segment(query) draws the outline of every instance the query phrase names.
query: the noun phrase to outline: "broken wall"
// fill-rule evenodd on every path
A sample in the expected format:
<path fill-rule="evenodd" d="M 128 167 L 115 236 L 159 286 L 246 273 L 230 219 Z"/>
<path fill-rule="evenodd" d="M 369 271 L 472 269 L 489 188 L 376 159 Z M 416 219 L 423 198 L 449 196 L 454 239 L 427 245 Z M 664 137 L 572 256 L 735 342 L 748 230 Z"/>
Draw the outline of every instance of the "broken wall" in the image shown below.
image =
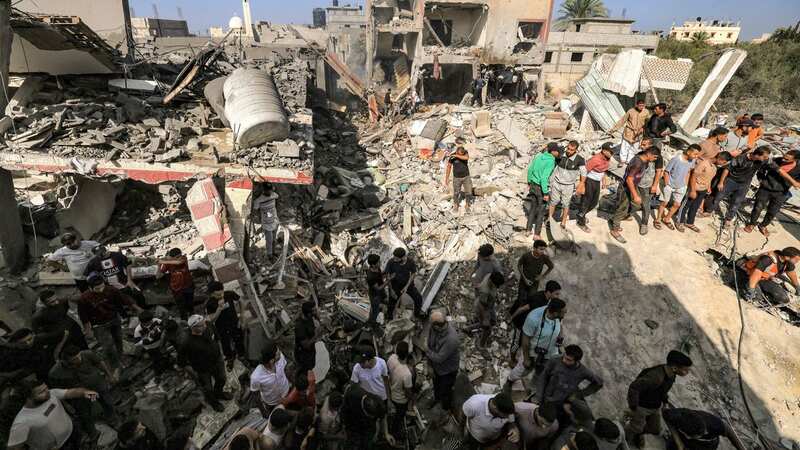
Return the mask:
<path fill-rule="evenodd" d="M 519 42 L 517 29 L 520 22 L 542 22 L 541 40 L 544 45 L 550 24 L 550 19 L 554 0 L 488 0 L 489 12 L 486 28 L 486 36 L 483 62 L 487 64 L 504 64 L 513 62 L 512 51 Z M 528 64 L 541 64 L 543 60 L 543 52 L 535 57 L 535 61 L 524 62 Z"/>
<path fill-rule="evenodd" d="M 59 210 L 56 215 L 57 220 L 62 231 L 73 229 L 77 231 L 83 239 L 88 239 L 108 225 L 116 205 L 116 197 L 121 189 L 121 185 L 87 178 L 82 178 L 78 183 L 77 194 L 71 199 L 67 208 Z"/>
<path fill-rule="evenodd" d="M 480 5 L 461 6 L 437 5 L 433 8 L 428 7 L 425 12 L 425 17 L 433 23 L 440 21 L 445 23 L 450 29 L 446 37 L 439 35 L 440 39 L 445 40 L 445 44 L 455 46 L 482 46 L 486 39 L 486 28 L 489 12 L 484 10 Z M 430 30 L 426 27 L 423 33 L 423 44 L 428 45 L 438 45 Z"/>
<path fill-rule="evenodd" d="M 127 48 L 127 41 L 125 37 L 126 24 L 130 28 L 129 0 L 19 0 L 13 4 L 15 8 L 30 14 L 77 16 L 100 36 L 106 39 L 111 46 L 123 43 L 119 50 L 124 52 Z"/>
<path fill-rule="evenodd" d="M 13 41 L 11 54 L 10 69 L 11 73 L 46 73 L 52 75 L 111 74 L 112 70 L 88 52 L 76 49 L 60 50 L 46 50 L 40 49 L 24 38 L 15 33 Z"/>

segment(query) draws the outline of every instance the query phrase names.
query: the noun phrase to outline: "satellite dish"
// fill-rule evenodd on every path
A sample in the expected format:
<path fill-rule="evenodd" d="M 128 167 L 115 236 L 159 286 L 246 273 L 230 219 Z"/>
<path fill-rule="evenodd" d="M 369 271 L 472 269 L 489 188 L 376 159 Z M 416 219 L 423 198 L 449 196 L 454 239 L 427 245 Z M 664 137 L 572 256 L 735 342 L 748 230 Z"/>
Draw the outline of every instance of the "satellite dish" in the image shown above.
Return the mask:
<path fill-rule="evenodd" d="M 233 16 L 229 21 L 229 28 L 232 29 L 242 29 L 243 27 L 243 21 L 240 17 L 236 16 Z"/>

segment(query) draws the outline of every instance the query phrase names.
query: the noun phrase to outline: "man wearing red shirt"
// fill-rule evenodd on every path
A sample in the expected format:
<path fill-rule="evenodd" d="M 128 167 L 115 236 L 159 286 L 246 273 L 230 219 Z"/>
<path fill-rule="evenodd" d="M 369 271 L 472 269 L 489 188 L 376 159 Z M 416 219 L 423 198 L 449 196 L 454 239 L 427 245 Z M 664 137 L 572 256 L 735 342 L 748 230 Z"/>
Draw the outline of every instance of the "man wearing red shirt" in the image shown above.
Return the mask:
<path fill-rule="evenodd" d="M 168 251 L 168 258 L 162 259 L 158 261 L 160 265 L 158 269 L 157 279 L 161 277 L 165 274 L 169 274 L 169 286 L 174 298 L 175 302 L 179 309 L 181 318 L 185 320 L 194 313 L 194 287 L 193 278 L 189 270 L 188 264 L 188 260 L 177 247 Z"/>
<path fill-rule="evenodd" d="M 600 152 L 591 157 L 586 163 L 586 176 L 578 187 L 577 192 L 582 192 L 581 205 L 577 215 L 577 223 L 579 228 L 583 231 L 588 233 L 590 231 L 587 225 L 586 216 L 592 210 L 599 204 L 600 194 L 604 184 L 605 173 L 608 170 L 610 161 L 613 155 L 613 143 L 607 142 L 601 146 Z"/>

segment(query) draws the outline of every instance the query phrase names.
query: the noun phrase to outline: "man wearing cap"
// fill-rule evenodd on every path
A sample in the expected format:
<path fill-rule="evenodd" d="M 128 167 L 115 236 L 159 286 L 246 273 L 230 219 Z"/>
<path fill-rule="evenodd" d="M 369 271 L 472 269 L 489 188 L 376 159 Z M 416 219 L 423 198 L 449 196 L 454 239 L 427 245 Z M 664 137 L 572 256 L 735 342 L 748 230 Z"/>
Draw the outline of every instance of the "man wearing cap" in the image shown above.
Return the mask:
<path fill-rule="evenodd" d="M 561 322 L 566 312 L 566 302 L 559 298 L 552 298 L 548 305 L 532 310 L 527 316 L 524 323 L 521 347 L 516 365 L 509 374 L 507 384 L 504 388 L 509 392 L 513 383 L 523 378 L 533 369 L 537 375 L 542 372 L 548 360 L 558 356 L 562 338 Z"/>
<path fill-rule="evenodd" d="M 261 400 L 259 408 L 266 419 L 269 415 L 269 412 L 277 406 L 288 394 L 290 390 L 289 382 L 286 376 L 285 371 L 287 360 L 279 349 L 274 341 L 269 340 L 265 343 L 260 363 L 252 373 L 250 377 L 250 390 L 254 392 L 258 392 Z"/>
<path fill-rule="evenodd" d="M 668 353 L 666 364 L 659 365 L 645 369 L 636 378 L 629 387 L 627 396 L 628 410 L 626 414 L 629 419 L 625 428 L 625 432 L 629 443 L 639 448 L 644 448 L 644 434 L 650 434 L 659 435 L 661 431 L 661 410 L 668 400 L 668 395 L 675 381 L 677 376 L 687 376 L 693 361 L 684 353 L 673 350 Z"/>
<path fill-rule="evenodd" d="M 389 390 L 390 388 L 388 368 L 386 361 L 382 358 L 376 356 L 373 348 L 368 348 L 361 352 L 360 358 L 360 362 L 354 365 L 350 381 L 357 384 L 366 391 L 380 398 L 385 401 L 389 398 Z"/>
<path fill-rule="evenodd" d="M 62 235 L 61 242 L 63 246 L 48 256 L 45 263 L 49 266 L 56 266 L 61 262 L 65 262 L 80 292 L 86 292 L 89 288 L 86 278 L 85 268 L 93 256 L 93 249 L 101 243 L 95 241 L 83 240 L 78 239 L 74 233 L 69 232 Z"/>
<path fill-rule="evenodd" d="M 649 116 L 649 112 L 645 107 L 645 101 L 641 99 L 636 102 L 634 107 L 628 110 L 622 118 L 609 130 L 609 134 L 612 134 L 624 126 L 620 150 L 620 162 L 625 165 L 639 152 L 639 142 L 644 131 L 644 127 Z"/>
<path fill-rule="evenodd" d="M 136 301 L 140 307 L 146 307 L 146 302 L 144 296 L 139 288 L 134 282 L 129 259 L 120 252 L 110 252 L 103 244 L 96 246 L 93 250 L 94 257 L 88 263 L 84 272 L 87 276 L 93 272 L 100 273 L 107 284 L 117 289 L 124 294 L 129 296 Z"/>
<path fill-rule="evenodd" d="M 569 216 L 569 208 L 573 195 L 583 195 L 585 187 L 585 179 L 587 174 L 585 159 L 578 152 L 579 143 L 573 140 L 568 143 L 565 153 L 557 159 L 550 181 L 550 199 L 548 213 L 549 220 L 554 216 L 556 207 L 560 204 L 562 209 L 561 216 L 561 227 L 565 229 Z"/>
<path fill-rule="evenodd" d="M 121 319 L 118 312 L 125 307 L 132 309 L 138 314 L 143 311 L 131 298 L 105 283 L 103 276 L 97 273 L 91 273 L 87 279 L 90 289 L 84 292 L 78 300 L 78 314 L 84 327 L 84 332 L 87 337 L 95 337 L 103 349 L 103 353 L 114 370 L 118 371 L 120 367 L 120 358 L 123 348 L 123 341 L 121 323 Z"/>
<path fill-rule="evenodd" d="M 153 362 L 155 371 L 161 373 L 170 366 L 169 356 L 164 354 L 165 333 L 164 326 L 161 320 L 155 317 L 153 312 L 148 309 L 139 314 L 139 323 L 135 328 L 133 337 L 136 341 L 135 345 L 142 348 L 150 357 Z"/>
<path fill-rule="evenodd" d="M 464 446 L 468 449 L 476 449 L 492 447 L 504 438 L 513 444 L 519 441 L 519 431 L 515 423 L 515 408 L 511 396 L 505 393 L 501 393 L 494 395 L 474 394 L 463 404 L 462 409 L 465 416 L 465 439 Z"/>
<path fill-rule="evenodd" d="M 190 332 L 178 350 L 178 365 L 196 378 L 204 394 L 207 403 L 216 411 L 223 411 L 224 407 L 219 400 L 232 400 L 231 394 L 224 392 L 226 377 L 223 358 L 218 344 L 208 331 L 205 318 L 200 315 L 191 315 L 188 320 L 188 324 Z"/>
<path fill-rule="evenodd" d="M 605 187 L 606 173 L 608 171 L 613 154 L 613 145 L 610 141 L 602 144 L 600 151 L 590 158 L 586 163 L 585 167 L 586 175 L 579 183 L 577 192 L 582 192 L 580 200 L 580 207 L 577 213 L 576 221 L 579 228 L 586 233 L 590 232 L 589 228 L 587 224 L 586 215 L 599 205 L 601 191 Z"/>
<path fill-rule="evenodd" d="M 552 174 L 556 164 L 556 158 L 558 158 L 561 152 L 560 146 L 554 142 L 550 142 L 545 149 L 535 157 L 534 157 L 529 165 L 527 175 L 527 180 L 529 187 L 528 199 L 529 205 L 526 228 L 528 232 L 534 231 L 534 239 L 539 241 L 545 212 L 545 207 L 550 199 L 549 180 Z"/>
<path fill-rule="evenodd" d="M 316 360 L 316 342 L 322 337 L 323 329 L 317 327 L 315 319 L 319 319 L 316 305 L 313 300 L 302 303 L 300 314 L 295 322 L 295 339 L 294 354 L 298 373 L 305 373 L 314 369 Z"/>
<path fill-rule="evenodd" d="M 413 300 L 414 306 L 414 315 L 419 318 L 424 316 L 421 309 L 423 300 L 414 282 L 416 277 L 417 267 L 415 262 L 409 258 L 405 249 L 398 247 L 393 252 L 393 257 L 387 264 L 385 268 L 385 272 L 390 282 L 390 297 L 387 315 L 388 320 L 393 320 L 395 310 L 405 293 Z"/>
<path fill-rule="evenodd" d="M 453 390 L 460 365 L 460 342 L 457 331 L 448 323 L 444 314 L 437 310 L 430 315 L 431 326 L 427 341 L 427 347 L 425 353 L 433 370 L 434 403 L 440 403 L 443 409 L 447 411 L 452 410 Z"/>

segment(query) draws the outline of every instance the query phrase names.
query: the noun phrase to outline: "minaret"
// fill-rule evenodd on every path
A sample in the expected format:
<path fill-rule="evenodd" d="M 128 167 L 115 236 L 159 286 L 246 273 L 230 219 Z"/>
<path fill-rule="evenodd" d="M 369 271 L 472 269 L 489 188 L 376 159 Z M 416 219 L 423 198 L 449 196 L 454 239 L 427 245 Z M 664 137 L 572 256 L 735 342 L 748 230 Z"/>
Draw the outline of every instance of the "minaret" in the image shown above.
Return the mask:
<path fill-rule="evenodd" d="M 244 35 L 250 38 L 254 38 L 252 17 L 250 8 L 250 4 L 249 0 L 243 0 L 243 8 L 244 30 Z"/>

